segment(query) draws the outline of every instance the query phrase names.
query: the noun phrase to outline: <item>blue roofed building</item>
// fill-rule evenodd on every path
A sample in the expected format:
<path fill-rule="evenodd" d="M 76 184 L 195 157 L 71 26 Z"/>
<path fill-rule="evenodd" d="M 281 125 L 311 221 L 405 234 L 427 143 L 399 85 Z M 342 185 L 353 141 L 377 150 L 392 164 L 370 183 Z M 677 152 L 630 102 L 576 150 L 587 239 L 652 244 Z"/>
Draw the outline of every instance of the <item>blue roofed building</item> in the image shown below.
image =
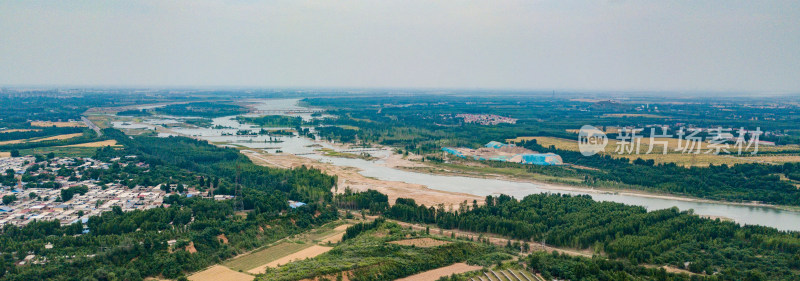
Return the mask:
<path fill-rule="evenodd" d="M 538 153 L 536 154 L 521 154 L 516 156 L 512 158 L 511 162 L 516 162 L 524 164 L 543 165 L 564 165 L 562 158 L 558 155 L 553 153 Z"/>
<path fill-rule="evenodd" d="M 443 147 L 442 149 L 445 153 L 462 158 L 468 158 L 481 161 L 485 160 L 526 164 L 535 165 L 564 165 L 562 158 L 558 155 L 553 153 L 538 153 L 522 147 L 518 147 L 513 144 L 508 144 L 495 141 L 492 141 L 484 145 L 486 147 L 477 149 Z"/>
<path fill-rule="evenodd" d="M 289 200 L 289 206 L 294 209 L 295 208 L 297 208 L 305 205 L 307 204 L 302 202 L 296 201 Z"/>

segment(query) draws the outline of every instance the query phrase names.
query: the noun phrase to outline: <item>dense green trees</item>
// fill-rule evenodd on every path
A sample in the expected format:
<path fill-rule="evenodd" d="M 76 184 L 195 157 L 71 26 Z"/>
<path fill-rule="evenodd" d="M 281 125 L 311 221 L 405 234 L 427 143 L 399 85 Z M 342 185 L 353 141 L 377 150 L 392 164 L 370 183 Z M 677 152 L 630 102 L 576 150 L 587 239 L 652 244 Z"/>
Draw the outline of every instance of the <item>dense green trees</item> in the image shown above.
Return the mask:
<path fill-rule="evenodd" d="M 80 186 L 76 186 L 64 189 L 61 189 L 61 200 L 63 201 L 67 201 L 71 200 L 74 195 L 78 194 L 82 195 L 88 192 L 88 187 L 82 185 Z"/>
<path fill-rule="evenodd" d="M 358 234 L 342 242 L 333 249 L 315 258 L 290 263 L 275 269 L 268 269 L 264 276 L 259 276 L 257 280 L 281 281 L 296 280 L 318 276 L 333 275 L 343 272 L 349 276 L 348 280 L 363 281 L 395 280 L 409 275 L 459 262 L 483 263 L 496 255 L 499 250 L 491 245 L 468 241 L 453 239 L 448 239 L 451 243 L 435 247 L 417 247 L 394 244 L 387 242 L 404 239 L 408 236 L 415 237 L 426 236 L 421 233 L 405 229 L 394 223 L 377 220 L 375 224 L 363 224 L 359 227 L 353 227 L 361 230 Z"/>
<path fill-rule="evenodd" d="M 298 210 L 284 216 L 274 217 L 257 216 L 247 220 L 234 216 L 231 202 L 197 198 L 185 198 L 174 203 L 168 208 L 158 208 L 145 211 L 122 212 L 118 209 L 91 217 L 85 227 L 89 230 L 88 234 L 73 236 L 81 233 L 84 227 L 79 223 L 63 226 L 57 221 L 33 222 L 23 227 L 8 225 L 4 226 L 0 244 L 6 263 L 1 273 L 4 280 L 107 280 L 100 277 L 113 275 L 122 280 L 141 280 L 145 277 L 160 275 L 167 278 L 176 278 L 185 272 L 198 270 L 210 264 L 232 256 L 239 252 L 308 229 L 294 224 L 292 220 L 307 220 L 315 224 L 325 222 L 336 216 L 334 210 L 322 210 L 326 215 L 314 217 L 315 210 Z M 13 265 L 14 261 L 31 253 L 39 257 L 47 258 L 47 263 L 18 267 Z M 220 242 L 219 235 L 225 235 L 228 240 L 227 244 Z M 43 248 L 48 242 L 54 246 L 49 249 Z M 269 224 L 269 231 L 260 231 Z M 193 254 L 188 248 L 198 251 Z"/>
<path fill-rule="evenodd" d="M 358 223 L 347 228 L 342 238 L 343 241 L 354 238 L 366 231 L 374 229 L 380 226 L 385 222 L 385 218 L 378 218 L 371 222 L 367 223 Z"/>
<path fill-rule="evenodd" d="M 140 110 L 136 109 L 131 109 L 129 110 L 125 110 L 117 112 L 116 115 L 121 116 L 133 116 L 138 117 L 143 116 L 147 116 L 151 115 L 150 111 L 149 111 L 145 109 Z"/>
<path fill-rule="evenodd" d="M 352 209 L 366 209 L 373 213 L 383 212 L 389 207 L 388 196 L 385 195 L 377 191 L 370 189 L 364 192 L 354 192 L 348 188 L 346 188 L 344 193 L 336 195 L 335 202 L 338 207 Z"/>
<path fill-rule="evenodd" d="M 249 123 L 257 125 L 263 127 L 287 127 L 294 128 L 299 126 L 303 124 L 303 121 L 301 117 L 286 116 L 280 115 L 265 115 L 267 116 L 251 117 L 241 116 L 237 116 L 237 121 L 244 123 Z"/>
<path fill-rule="evenodd" d="M 642 207 L 606 202 L 595 202 L 588 196 L 577 196 L 538 194 L 528 196 L 520 201 L 508 196 L 487 197 L 486 205 L 462 211 L 448 212 L 441 208 L 418 206 L 409 200 L 400 200 L 386 212 L 387 217 L 413 222 L 434 223 L 441 227 L 499 234 L 522 240 L 543 241 L 551 245 L 583 249 L 592 249 L 613 259 L 626 259 L 633 263 L 666 264 L 696 272 L 717 273 L 726 278 L 736 279 L 743 278 L 753 272 L 760 272 L 773 279 L 785 279 L 800 278 L 796 271 L 800 268 L 800 232 L 781 232 L 769 227 L 751 226 L 740 226 L 734 223 L 703 219 L 688 212 L 680 212 L 675 208 L 648 212 Z"/>
<path fill-rule="evenodd" d="M 215 180 L 214 193 L 234 195 L 237 184 L 242 185 L 245 208 L 257 208 L 263 211 L 275 212 L 288 208 L 287 199 L 305 202 L 330 202 L 332 198 L 331 188 L 335 183 L 335 178 L 325 175 L 318 170 L 301 167 L 292 170 L 274 169 L 253 164 L 248 158 L 232 148 L 221 148 L 203 141 L 182 137 L 159 138 L 155 137 L 137 137 L 132 139 L 117 130 L 107 129 L 104 133 L 126 146 L 126 151 L 117 151 L 116 153 L 136 155 L 152 167 L 167 165 L 211 176 L 219 180 Z M 104 156 L 110 158 L 113 154 Z M 276 205 L 279 201 L 283 204 Z"/>
<path fill-rule="evenodd" d="M 800 163 L 787 163 L 783 165 L 774 165 L 755 163 L 730 165 L 711 165 L 707 167 L 695 167 L 687 168 L 670 163 L 656 165 L 651 162 L 643 161 L 635 161 L 631 164 L 628 159 L 620 158 L 614 158 L 608 155 L 595 155 L 588 157 L 582 155 L 578 152 L 558 149 L 551 147 L 543 147 L 534 141 L 522 141 L 519 145 L 536 151 L 547 152 L 552 152 L 560 155 L 565 162 L 577 165 L 600 169 L 597 171 L 584 170 L 580 172 L 594 180 L 623 183 L 635 187 L 642 187 L 657 191 L 688 195 L 704 198 L 732 201 L 757 201 L 775 204 L 792 205 L 800 205 L 800 191 L 792 183 L 782 180 L 776 174 L 792 175 L 800 172 Z"/>
<path fill-rule="evenodd" d="M 108 169 L 82 169 L 82 177 L 97 180 L 99 184 L 118 183 L 130 187 L 138 185 L 149 186 L 160 184 L 183 184 L 218 194 L 236 195 L 237 185 L 241 190 L 241 198 L 223 201 L 173 194 L 164 199 L 165 207 L 140 211 L 123 212 L 118 206 L 100 215 L 90 217 L 85 225 L 78 222 L 61 226 L 59 221 L 33 222 L 23 227 L 4 225 L 0 239 L 0 278 L 7 280 L 109 280 L 113 279 L 140 280 L 149 276 L 162 276 L 166 278 L 177 278 L 186 272 L 195 271 L 236 254 L 332 220 L 339 216 L 332 204 L 331 189 L 336 180 L 316 170 L 304 168 L 280 170 L 257 166 L 235 150 L 220 148 L 204 142 L 182 137 L 159 138 L 149 137 L 129 137 L 115 129 L 106 129 L 103 133 L 124 145 L 124 149 L 99 148 L 94 158 L 108 161 L 112 158 L 121 157 Z M 81 186 L 62 189 L 62 199 L 66 200 L 85 191 Z M 310 204 L 294 209 L 289 209 L 287 199 L 304 201 Z M 31 254 L 36 257 L 25 268 L 13 265 Z M 73 175 L 75 167 L 65 166 L 58 170 L 58 174 Z M 235 213 L 237 199 L 242 201 L 246 217 Z M 34 184 L 48 178 L 36 179 L 29 175 L 22 175 Z M 229 243 L 220 242 L 220 235 L 225 235 Z M 139 167 L 133 164 L 141 161 L 149 165 Z M 53 248 L 44 248 L 49 242 Z M 39 188 L 47 183 L 38 183 Z"/>
<path fill-rule="evenodd" d="M 68 134 L 79 133 L 83 132 L 84 128 L 78 127 L 41 127 L 43 128 L 28 129 L 30 130 L 0 133 L 0 141 L 18 140 L 34 138 L 46 137 L 64 134 Z"/>
<path fill-rule="evenodd" d="M 598 126 L 627 126 L 639 128 L 655 124 L 667 125 L 676 128 L 689 125 L 700 128 L 713 128 L 717 127 L 754 129 L 759 127 L 774 137 L 786 141 L 799 137 L 795 132 L 800 131 L 800 116 L 795 108 L 782 108 L 774 111 L 744 106 L 728 100 L 690 104 L 658 104 L 658 114 L 641 115 L 645 109 L 633 104 L 604 101 L 593 103 L 546 97 L 480 96 L 389 96 L 354 99 L 338 98 L 311 98 L 303 100 L 311 105 L 328 107 L 328 113 L 338 117 L 318 121 L 317 133 L 321 138 L 346 142 L 376 143 L 393 146 L 404 151 L 423 154 L 427 160 L 442 161 L 437 156 L 443 146 L 479 147 L 491 140 L 501 141 L 522 136 L 550 136 L 577 140 L 577 134 L 569 132 L 587 124 Z M 593 169 L 574 169 L 570 167 L 526 167 L 509 163 L 485 163 L 495 167 L 510 166 L 557 177 L 585 178 L 584 184 L 596 186 L 634 188 L 712 199 L 738 202 L 749 201 L 796 206 L 800 205 L 800 191 L 793 182 L 782 179 L 781 174 L 790 179 L 800 178 L 800 169 L 795 166 L 756 164 L 684 168 L 673 164 L 656 164 L 651 160 L 621 159 L 600 155 L 585 157 L 578 152 L 539 146 L 533 141 L 520 144 L 537 152 L 553 152 L 559 154 L 566 163 L 589 167 Z M 491 126 L 464 123 L 454 116 L 459 113 L 494 114 L 518 119 L 517 124 L 502 124 Z M 775 112 L 781 112 L 785 114 L 773 121 Z M 640 135 L 649 136 L 649 130 L 644 130 Z M 650 105 L 654 106 L 660 101 L 652 100 Z M 745 120 L 742 116 L 749 116 L 752 120 Z M 635 114 L 625 118 L 624 114 Z"/>
<path fill-rule="evenodd" d="M 176 116 L 186 116 L 207 117 L 211 118 L 216 117 L 235 115 L 239 114 L 246 113 L 247 109 L 241 106 L 229 103 L 219 102 L 191 102 L 193 103 L 177 104 L 173 104 L 154 109 L 159 113 Z"/>
<path fill-rule="evenodd" d="M 637 266 L 626 261 L 611 260 L 599 257 L 590 258 L 561 255 L 554 251 L 552 254 L 544 252 L 535 252 L 524 259 L 527 264 L 532 271 L 541 273 L 542 276 L 549 280 L 553 279 L 566 280 L 656 280 L 670 281 L 687 280 L 724 280 L 716 276 L 712 277 L 708 276 L 668 273 L 664 268 L 650 268 L 642 266 Z"/>

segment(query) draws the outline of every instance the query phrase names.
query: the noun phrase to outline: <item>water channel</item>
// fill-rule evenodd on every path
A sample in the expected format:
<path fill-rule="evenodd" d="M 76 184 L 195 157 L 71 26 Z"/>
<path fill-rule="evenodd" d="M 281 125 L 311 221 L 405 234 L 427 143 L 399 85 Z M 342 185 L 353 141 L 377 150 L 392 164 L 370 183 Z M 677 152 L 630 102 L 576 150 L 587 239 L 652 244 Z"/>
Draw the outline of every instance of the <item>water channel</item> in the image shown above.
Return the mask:
<path fill-rule="evenodd" d="M 655 210 L 674 207 L 684 210 L 693 209 L 695 214 L 729 218 L 738 223 L 769 226 L 782 230 L 800 231 L 800 212 L 784 210 L 770 207 L 750 206 L 711 202 L 700 202 L 622 194 L 618 194 L 547 189 L 536 183 L 518 182 L 502 180 L 428 174 L 396 169 L 381 165 L 382 160 L 370 161 L 359 159 L 328 157 L 312 152 L 320 147 L 309 147 L 315 145 L 335 149 L 330 144 L 299 137 L 279 137 L 283 142 L 265 142 L 271 138 L 267 136 L 235 136 L 236 131 L 245 129 L 258 131 L 259 127 L 238 123 L 234 116 L 214 118 L 213 124 L 229 127 L 225 129 L 199 128 L 170 128 L 175 132 L 208 140 L 216 143 L 225 142 L 257 149 L 264 149 L 272 154 L 279 150 L 284 153 L 303 154 L 302 156 L 337 165 L 355 167 L 361 170 L 362 175 L 388 181 L 398 181 L 424 185 L 432 189 L 473 194 L 478 196 L 505 194 L 522 199 L 525 195 L 548 192 L 552 193 L 589 194 L 597 201 L 608 201 L 642 206 L 650 210 Z M 260 110 L 288 111 L 306 109 L 298 105 L 298 99 L 274 99 L 270 100 L 260 100 L 255 107 Z M 291 114 L 286 115 L 299 116 L 307 120 L 314 117 L 307 113 Z M 159 116 L 160 120 L 171 117 Z M 387 150 L 377 153 L 392 153 Z"/>

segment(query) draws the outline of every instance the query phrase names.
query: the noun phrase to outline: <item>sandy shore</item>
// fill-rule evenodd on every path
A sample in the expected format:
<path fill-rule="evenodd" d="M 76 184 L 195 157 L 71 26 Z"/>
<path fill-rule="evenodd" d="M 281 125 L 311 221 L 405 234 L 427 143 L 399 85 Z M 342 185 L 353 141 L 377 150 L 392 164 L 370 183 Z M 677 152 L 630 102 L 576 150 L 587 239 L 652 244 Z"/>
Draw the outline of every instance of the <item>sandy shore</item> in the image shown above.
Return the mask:
<path fill-rule="evenodd" d="M 334 175 L 338 177 L 338 188 L 333 191 L 342 194 L 347 187 L 356 191 L 364 191 L 371 189 L 381 192 L 389 197 L 389 202 L 393 204 L 398 197 L 413 198 L 417 203 L 432 206 L 439 204 L 456 207 L 464 201 L 471 202 L 475 200 L 482 202 L 484 198 L 471 194 L 450 192 L 431 189 L 423 185 L 392 181 L 385 181 L 367 177 L 360 174 L 358 168 L 337 166 L 329 163 L 322 163 L 313 159 L 287 154 L 266 154 L 251 150 L 242 150 L 243 154 L 247 155 L 254 163 L 267 166 L 283 168 L 292 168 L 301 166 L 312 167 L 320 170 L 329 175 Z"/>
<path fill-rule="evenodd" d="M 423 167 L 426 168 L 436 168 L 425 164 L 414 161 L 410 161 L 397 155 L 393 155 L 384 159 L 385 163 L 383 165 L 391 168 L 400 169 L 421 173 L 425 173 L 437 175 L 457 176 L 487 179 L 486 178 L 506 181 L 535 184 L 542 189 L 557 191 L 570 191 L 587 193 L 602 194 L 614 193 L 620 195 L 639 197 L 702 203 L 724 204 L 731 205 L 755 207 L 763 207 L 791 211 L 800 211 L 799 207 L 776 205 L 752 202 L 734 202 L 714 200 L 651 192 L 647 191 L 631 189 L 593 188 L 589 188 L 582 186 L 577 186 L 544 182 L 535 180 L 523 179 L 503 175 L 493 174 L 483 174 L 479 176 L 468 173 L 442 172 L 432 172 L 433 169 L 420 170 L 415 168 Z M 723 219 L 731 219 L 724 217 L 713 217 Z"/>

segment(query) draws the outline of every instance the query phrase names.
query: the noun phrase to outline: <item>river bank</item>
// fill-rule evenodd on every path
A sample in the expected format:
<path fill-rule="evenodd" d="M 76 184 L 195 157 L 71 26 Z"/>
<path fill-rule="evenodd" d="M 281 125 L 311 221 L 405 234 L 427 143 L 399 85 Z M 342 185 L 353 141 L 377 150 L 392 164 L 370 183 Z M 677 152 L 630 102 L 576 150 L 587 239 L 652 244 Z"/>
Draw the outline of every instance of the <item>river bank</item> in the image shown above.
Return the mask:
<path fill-rule="evenodd" d="M 309 158 L 288 154 L 268 154 L 252 150 L 241 150 L 243 154 L 247 156 L 256 164 L 280 168 L 294 168 L 302 166 L 318 169 L 329 175 L 337 176 L 337 186 L 332 192 L 339 193 L 344 193 L 345 189 L 349 188 L 355 191 L 364 191 L 371 189 L 381 192 L 389 197 L 389 202 L 393 204 L 397 198 L 412 198 L 419 204 L 423 204 L 427 206 L 435 206 L 441 204 L 455 208 L 466 200 L 470 204 L 475 200 L 482 204 L 483 198 L 472 194 L 435 190 L 420 184 L 415 184 L 398 181 L 386 181 L 361 175 L 359 169 L 354 167 L 345 167 L 323 162 Z"/>
<path fill-rule="evenodd" d="M 521 177 L 492 173 L 483 173 L 479 174 L 463 170 L 453 171 L 458 168 L 455 164 L 445 168 L 436 166 L 436 164 L 424 163 L 414 160 L 407 159 L 395 154 L 382 159 L 386 167 L 420 173 L 425 173 L 434 175 L 457 176 L 486 179 L 491 179 L 515 182 L 536 184 L 539 188 L 555 191 L 566 191 L 599 194 L 615 194 L 640 197 L 688 202 L 718 204 L 723 204 L 737 206 L 771 208 L 781 210 L 796 212 L 800 212 L 800 207 L 796 206 L 777 205 L 754 202 L 737 202 L 708 199 L 684 196 L 666 193 L 661 193 L 643 190 L 620 188 L 589 187 L 578 185 L 570 185 L 562 182 L 556 183 Z M 715 218 L 730 219 L 723 216 L 710 216 Z"/>

